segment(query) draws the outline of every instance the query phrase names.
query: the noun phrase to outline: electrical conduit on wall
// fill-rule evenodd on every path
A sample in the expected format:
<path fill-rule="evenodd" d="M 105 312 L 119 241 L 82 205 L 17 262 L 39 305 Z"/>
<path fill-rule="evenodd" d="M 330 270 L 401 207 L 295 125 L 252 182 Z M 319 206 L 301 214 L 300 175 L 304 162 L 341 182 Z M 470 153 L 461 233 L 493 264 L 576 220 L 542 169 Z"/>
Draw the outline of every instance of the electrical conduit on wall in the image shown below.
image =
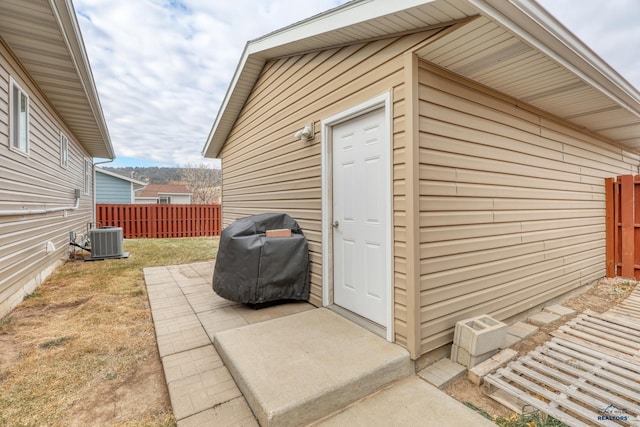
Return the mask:
<path fill-rule="evenodd" d="M 44 214 L 54 212 L 77 210 L 79 206 L 80 198 L 80 190 L 75 190 L 75 205 L 71 206 L 59 207 L 52 208 L 32 209 L 26 209 L 4 210 L 0 210 L 0 216 L 17 216 L 37 214 Z"/>

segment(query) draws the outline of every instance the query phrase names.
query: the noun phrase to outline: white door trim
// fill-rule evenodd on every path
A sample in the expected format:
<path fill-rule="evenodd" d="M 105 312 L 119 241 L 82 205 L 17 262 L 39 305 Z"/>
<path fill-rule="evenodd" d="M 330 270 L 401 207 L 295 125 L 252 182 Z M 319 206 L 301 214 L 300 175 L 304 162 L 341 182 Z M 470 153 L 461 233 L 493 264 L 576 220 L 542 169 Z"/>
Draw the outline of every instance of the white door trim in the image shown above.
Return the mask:
<path fill-rule="evenodd" d="M 394 340 L 394 316 L 393 279 L 394 275 L 393 260 L 393 195 L 392 190 L 393 148 L 392 137 L 393 133 L 392 110 L 392 95 L 390 91 L 321 121 L 321 132 L 322 150 L 321 154 L 322 194 L 322 266 L 323 306 L 333 305 L 333 242 L 332 215 L 333 210 L 332 201 L 333 197 L 332 188 L 332 127 L 346 121 L 384 106 L 385 118 L 388 131 L 387 140 L 389 151 L 388 177 L 385 181 L 387 186 L 384 190 L 389 196 L 386 218 L 388 244 L 385 256 L 388 264 L 387 291 L 387 324 L 383 325 L 386 329 L 386 337 L 389 342 Z"/>

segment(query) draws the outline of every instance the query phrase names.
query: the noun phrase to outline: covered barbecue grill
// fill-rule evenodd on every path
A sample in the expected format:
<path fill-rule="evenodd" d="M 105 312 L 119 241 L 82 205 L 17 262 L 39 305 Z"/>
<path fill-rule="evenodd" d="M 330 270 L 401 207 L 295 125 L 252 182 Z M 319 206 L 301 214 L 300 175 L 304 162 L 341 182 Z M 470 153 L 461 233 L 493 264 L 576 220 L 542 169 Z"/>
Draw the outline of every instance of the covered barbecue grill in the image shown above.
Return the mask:
<path fill-rule="evenodd" d="M 309 296 L 309 258 L 307 241 L 296 221 L 286 214 L 278 213 L 268 213 L 242 218 L 237 220 L 222 231 L 213 277 L 213 290 L 219 295 L 229 300 L 241 303 L 256 304 L 280 300 L 307 300 Z"/>

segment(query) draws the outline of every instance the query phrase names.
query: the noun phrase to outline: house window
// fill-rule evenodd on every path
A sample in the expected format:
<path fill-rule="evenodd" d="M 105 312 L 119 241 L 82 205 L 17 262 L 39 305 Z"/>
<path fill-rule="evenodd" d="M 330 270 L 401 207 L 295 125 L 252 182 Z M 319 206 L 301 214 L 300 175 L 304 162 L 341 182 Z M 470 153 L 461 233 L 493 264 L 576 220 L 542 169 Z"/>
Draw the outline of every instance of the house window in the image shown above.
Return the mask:
<path fill-rule="evenodd" d="M 63 168 L 67 168 L 68 164 L 68 138 L 62 133 L 60 133 L 60 163 Z"/>
<path fill-rule="evenodd" d="M 171 202 L 171 197 L 169 196 L 159 196 L 158 200 L 158 204 L 170 204 Z"/>
<path fill-rule="evenodd" d="M 92 172 L 92 163 L 89 158 L 85 158 L 84 163 L 84 194 L 86 195 L 90 194 L 90 187 Z"/>
<path fill-rule="evenodd" d="M 25 154 L 28 154 L 29 148 L 29 138 L 28 134 L 29 130 L 29 98 L 25 91 L 11 78 L 10 85 L 10 134 L 11 148 Z"/>

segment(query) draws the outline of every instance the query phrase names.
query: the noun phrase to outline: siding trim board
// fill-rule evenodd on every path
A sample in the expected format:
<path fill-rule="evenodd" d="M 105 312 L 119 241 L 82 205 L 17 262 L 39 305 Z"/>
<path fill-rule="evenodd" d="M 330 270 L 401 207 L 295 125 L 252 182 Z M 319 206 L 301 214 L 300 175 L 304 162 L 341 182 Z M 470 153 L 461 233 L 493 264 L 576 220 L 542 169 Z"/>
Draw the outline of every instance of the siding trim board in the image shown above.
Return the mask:
<path fill-rule="evenodd" d="M 407 337 L 407 344 L 411 357 L 415 360 L 420 354 L 420 294 L 419 279 L 420 275 L 419 268 L 419 205 L 416 197 L 419 187 L 419 157 L 418 152 L 419 124 L 417 116 L 419 106 L 418 99 L 419 77 L 418 58 L 413 52 L 408 52 L 404 54 L 405 78 L 405 139 L 405 195 L 406 206 L 405 210 L 406 220 L 406 281 Z"/>

